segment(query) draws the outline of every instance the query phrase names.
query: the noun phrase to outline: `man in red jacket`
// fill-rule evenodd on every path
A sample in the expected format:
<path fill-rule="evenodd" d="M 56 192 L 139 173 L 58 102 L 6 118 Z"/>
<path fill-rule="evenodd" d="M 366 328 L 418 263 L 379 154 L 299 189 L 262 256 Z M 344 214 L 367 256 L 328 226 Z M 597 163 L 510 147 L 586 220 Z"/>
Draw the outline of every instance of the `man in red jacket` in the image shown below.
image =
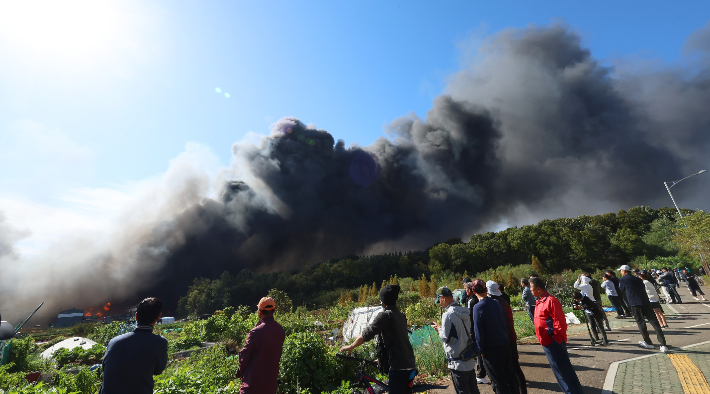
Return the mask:
<path fill-rule="evenodd" d="M 236 377 L 241 379 L 240 394 L 276 394 L 278 385 L 279 365 L 285 338 L 285 332 L 281 325 L 274 320 L 273 314 L 276 308 L 274 300 L 270 297 L 263 297 L 258 304 L 258 313 L 261 320 L 254 329 L 249 332 L 245 344 L 239 354 L 239 366 Z"/>
<path fill-rule="evenodd" d="M 543 348 L 560 387 L 565 394 L 583 394 L 582 387 L 570 361 L 566 346 L 567 339 L 566 332 L 567 326 L 565 316 L 560 302 L 548 293 L 544 281 L 540 278 L 531 278 L 529 281 L 532 294 L 537 298 L 534 319 L 535 332 L 538 340 Z"/>

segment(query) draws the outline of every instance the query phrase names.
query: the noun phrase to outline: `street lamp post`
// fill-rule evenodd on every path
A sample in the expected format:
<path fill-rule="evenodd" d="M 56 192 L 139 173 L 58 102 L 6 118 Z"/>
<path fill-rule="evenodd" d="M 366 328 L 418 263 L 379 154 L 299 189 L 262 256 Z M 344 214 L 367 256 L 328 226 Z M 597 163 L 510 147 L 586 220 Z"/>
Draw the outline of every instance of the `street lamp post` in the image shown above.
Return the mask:
<path fill-rule="evenodd" d="M 677 181 L 667 182 L 663 182 L 676 208 L 680 218 L 682 219 L 683 217 L 681 212 L 670 190 L 674 186 L 682 181 L 691 177 L 705 173 L 708 170 L 702 170 L 698 172 L 681 179 Z M 702 253 L 698 252 L 701 260 L 701 263 L 704 269 L 706 275 L 710 275 L 710 268 L 707 263 L 704 259 Z"/>

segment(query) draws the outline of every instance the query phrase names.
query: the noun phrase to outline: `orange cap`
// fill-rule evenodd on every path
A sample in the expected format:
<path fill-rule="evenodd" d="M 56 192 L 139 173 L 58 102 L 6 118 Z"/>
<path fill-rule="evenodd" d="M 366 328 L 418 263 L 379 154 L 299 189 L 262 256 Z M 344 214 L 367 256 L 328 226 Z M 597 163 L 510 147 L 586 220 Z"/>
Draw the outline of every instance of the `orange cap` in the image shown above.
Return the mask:
<path fill-rule="evenodd" d="M 271 297 L 263 297 L 259 302 L 257 306 L 259 310 L 275 310 L 276 307 L 275 302 Z"/>

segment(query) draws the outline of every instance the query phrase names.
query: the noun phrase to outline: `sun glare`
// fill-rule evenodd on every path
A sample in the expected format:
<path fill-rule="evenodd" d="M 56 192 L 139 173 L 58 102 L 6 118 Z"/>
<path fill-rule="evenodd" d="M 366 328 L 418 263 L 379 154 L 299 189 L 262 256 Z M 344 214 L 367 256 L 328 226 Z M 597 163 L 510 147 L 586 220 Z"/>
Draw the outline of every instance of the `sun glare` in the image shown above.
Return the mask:
<path fill-rule="evenodd" d="M 21 0 L 23 1 L 0 1 L 0 40 L 27 53 L 38 56 L 73 61 L 89 59 L 94 56 L 99 56 L 109 51 L 121 34 L 120 23 L 121 14 L 114 3 L 103 1 L 45 1 Z"/>

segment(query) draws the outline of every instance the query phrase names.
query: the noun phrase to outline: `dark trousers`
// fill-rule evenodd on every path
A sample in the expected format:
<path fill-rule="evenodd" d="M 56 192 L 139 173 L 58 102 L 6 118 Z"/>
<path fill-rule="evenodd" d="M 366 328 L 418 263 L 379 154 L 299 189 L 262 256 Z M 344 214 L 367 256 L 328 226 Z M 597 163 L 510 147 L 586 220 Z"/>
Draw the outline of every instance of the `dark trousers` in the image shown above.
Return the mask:
<path fill-rule="evenodd" d="M 597 332 L 601 333 L 602 341 L 606 344 L 608 342 L 605 330 L 603 326 L 602 318 L 601 317 L 602 313 L 585 313 L 590 323 L 592 335 L 594 340 L 596 341 L 600 340 Z"/>
<path fill-rule="evenodd" d="M 682 303 L 681 297 L 677 291 L 677 287 L 674 285 L 669 285 L 668 288 L 670 294 L 673 301 L 673 302 L 678 303 Z"/>
<path fill-rule="evenodd" d="M 633 306 L 633 314 L 639 329 L 645 342 L 649 345 L 652 345 L 647 328 L 645 320 L 648 320 L 656 332 L 657 338 L 661 346 L 666 346 L 665 338 L 662 330 L 655 314 L 650 305 L 646 305 L 642 306 Z"/>
<path fill-rule="evenodd" d="M 703 296 L 705 295 L 701 290 L 699 287 L 691 287 L 689 285 L 689 289 L 693 297 L 695 297 L 697 296 L 696 292 Z"/>
<path fill-rule="evenodd" d="M 620 296 L 614 296 L 608 295 L 608 297 L 613 306 L 616 311 L 617 315 L 617 317 L 621 317 L 625 314 L 622 306 L 622 302 L 623 302 L 620 298 Z"/>
<path fill-rule="evenodd" d="M 476 375 L 475 373 L 476 378 L 481 379 L 485 377 L 486 377 L 486 371 L 484 366 L 483 357 L 479 355 L 476 359 Z"/>
<path fill-rule="evenodd" d="M 515 342 L 510 343 L 511 349 L 514 372 L 518 384 L 519 394 L 527 394 L 526 379 L 519 362 L 519 357 L 517 349 L 517 343 Z"/>
<path fill-rule="evenodd" d="M 507 343 L 497 346 L 487 347 L 483 355 L 483 359 L 485 368 L 494 390 L 496 394 L 519 394 L 519 389 L 517 379 L 514 373 L 514 368 L 511 351 L 509 344 Z"/>
<path fill-rule="evenodd" d="M 549 346 L 543 346 L 544 350 L 557 381 L 562 391 L 567 394 L 583 394 L 582 386 L 571 364 L 565 343 L 559 343 L 554 340 Z"/>
<path fill-rule="evenodd" d="M 450 370 L 452 382 L 454 386 L 456 394 L 478 394 L 479 392 L 477 385 L 476 378 L 476 374 L 474 370 L 468 371 L 464 371 Z"/>
<path fill-rule="evenodd" d="M 619 290 L 619 292 L 621 299 L 621 303 L 625 313 L 624 314 L 628 316 L 632 316 L 632 312 L 631 307 L 627 298 L 626 294 L 623 290 Z"/>
<path fill-rule="evenodd" d="M 412 394 L 412 388 L 408 384 L 410 381 L 410 377 L 412 374 L 412 370 L 396 370 L 390 369 L 388 375 L 388 385 L 390 394 Z"/>
<path fill-rule="evenodd" d="M 531 306 L 529 305 L 527 306 L 528 314 L 532 322 L 534 323 L 534 320 L 535 306 Z"/>

